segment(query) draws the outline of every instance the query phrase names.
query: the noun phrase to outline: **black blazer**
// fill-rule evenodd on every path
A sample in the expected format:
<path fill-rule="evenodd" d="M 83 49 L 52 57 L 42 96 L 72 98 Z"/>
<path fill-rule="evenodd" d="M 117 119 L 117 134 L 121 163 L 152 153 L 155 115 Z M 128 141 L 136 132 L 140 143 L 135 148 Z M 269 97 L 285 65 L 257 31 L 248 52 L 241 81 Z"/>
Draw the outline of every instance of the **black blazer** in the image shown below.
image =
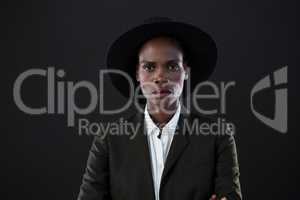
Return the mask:
<path fill-rule="evenodd" d="M 179 119 L 177 129 L 172 142 L 167 158 L 161 181 L 160 192 L 160 200 L 209 200 L 212 194 L 216 194 L 221 197 L 224 196 L 231 200 L 238 200 L 242 199 L 241 190 L 239 180 L 239 168 L 234 137 L 230 135 L 210 135 L 199 134 L 195 131 L 188 131 L 186 124 L 195 121 L 211 123 L 212 121 L 194 114 L 181 113 Z M 144 113 L 137 112 L 134 116 L 127 119 L 127 122 L 140 126 L 138 133 L 132 138 L 132 133 L 120 135 L 111 134 L 105 137 L 101 137 L 95 136 L 93 143 L 90 150 L 86 169 L 78 197 L 79 200 L 155 200 L 155 196 L 151 168 L 151 162 L 147 139 L 146 130 L 144 127 Z"/>

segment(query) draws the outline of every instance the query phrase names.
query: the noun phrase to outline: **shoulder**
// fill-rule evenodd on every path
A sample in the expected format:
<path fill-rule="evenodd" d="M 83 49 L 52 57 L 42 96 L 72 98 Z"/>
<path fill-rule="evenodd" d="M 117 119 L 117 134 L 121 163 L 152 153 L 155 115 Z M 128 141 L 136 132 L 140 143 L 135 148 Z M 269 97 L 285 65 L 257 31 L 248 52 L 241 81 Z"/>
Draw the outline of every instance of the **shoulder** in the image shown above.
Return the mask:
<path fill-rule="evenodd" d="M 121 115 L 106 123 L 99 133 L 95 135 L 95 139 L 98 140 L 110 140 L 115 138 L 119 138 L 122 139 L 127 137 L 131 135 L 136 129 L 141 128 L 142 128 L 143 122 L 144 114 L 135 110 L 131 112 L 126 114 Z"/>

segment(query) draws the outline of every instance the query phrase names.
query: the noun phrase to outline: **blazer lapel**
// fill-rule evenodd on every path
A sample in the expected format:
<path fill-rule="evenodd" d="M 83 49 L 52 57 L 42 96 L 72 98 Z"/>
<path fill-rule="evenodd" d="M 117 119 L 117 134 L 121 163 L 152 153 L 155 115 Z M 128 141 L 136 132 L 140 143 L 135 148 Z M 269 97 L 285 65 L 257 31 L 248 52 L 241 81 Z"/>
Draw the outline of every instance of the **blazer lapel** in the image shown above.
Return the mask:
<path fill-rule="evenodd" d="M 172 168 L 176 163 L 176 162 L 180 157 L 187 146 L 189 142 L 189 137 L 188 139 L 189 134 L 184 133 L 183 128 L 186 119 L 187 121 L 188 117 L 188 114 L 184 112 L 183 111 L 180 115 L 178 122 L 177 128 L 174 136 L 171 145 L 166 161 L 161 180 L 161 184 L 163 184 L 167 175 L 169 174 Z"/>
<path fill-rule="evenodd" d="M 141 151 L 141 155 L 142 157 L 140 158 L 142 162 L 140 163 L 145 170 L 145 173 L 143 174 L 145 181 L 146 179 L 145 186 L 150 189 L 149 194 L 145 194 L 146 197 L 150 197 L 150 199 L 154 200 L 155 198 L 155 194 L 153 178 L 152 173 L 152 167 L 149 149 L 147 136 L 145 127 L 144 126 L 144 114 L 139 112 L 138 112 L 134 120 L 135 125 L 138 125 L 140 122 L 140 129 L 139 127 L 138 132 L 136 135 L 136 145 L 137 149 Z"/>

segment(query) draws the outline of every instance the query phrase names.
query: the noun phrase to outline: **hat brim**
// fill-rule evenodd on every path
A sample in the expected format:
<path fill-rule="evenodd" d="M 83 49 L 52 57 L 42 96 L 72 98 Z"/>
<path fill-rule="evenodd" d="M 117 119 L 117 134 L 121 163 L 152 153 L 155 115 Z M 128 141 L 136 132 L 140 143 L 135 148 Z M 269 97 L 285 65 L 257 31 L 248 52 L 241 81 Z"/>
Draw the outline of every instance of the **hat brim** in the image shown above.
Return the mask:
<path fill-rule="evenodd" d="M 108 51 L 107 56 L 107 69 L 116 69 L 121 70 L 129 74 L 133 80 L 136 87 L 137 85 L 136 78 L 136 66 L 138 59 L 138 52 L 142 45 L 148 40 L 154 37 L 164 35 L 170 36 L 177 39 L 183 47 L 186 57 L 187 64 L 190 68 L 191 89 L 193 90 L 197 83 L 207 80 L 214 70 L 217 59 L 217 49 L 214 40 L 206 33 L 197 27 L 189 24 L 178 22 L 169 21 L 167 22 L 160 22 L 145 24 L 143 24 L 132 29 L 121 35 L 118 39 L 113 42 Z M 120 91 L 123 96 L 128 97 L 129 95 L 129 85 L 127 80 L 117 75 L 109 75 L 113 85 Z"/>

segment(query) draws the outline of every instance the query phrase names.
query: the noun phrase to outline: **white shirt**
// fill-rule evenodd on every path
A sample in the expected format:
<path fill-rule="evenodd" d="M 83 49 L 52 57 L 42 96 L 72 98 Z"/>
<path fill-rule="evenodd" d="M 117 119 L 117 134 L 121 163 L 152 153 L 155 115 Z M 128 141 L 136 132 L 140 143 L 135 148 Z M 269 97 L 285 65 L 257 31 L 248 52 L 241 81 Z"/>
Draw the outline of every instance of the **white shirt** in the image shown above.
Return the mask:
<path fill-rule="evenodd" d="M 181 107 L 179 102 L 179 105 L 175 113 L 166 125 L 163 127 L 162 132 L 160 139 L 158 137 L 160 130 L 158 126 L 154 123 L 150 116 L 148 112 L 147 105 L 145 107 L 145 126 L 147 130 L 148 144 L 151 157 L 152 171 L 154 186 L 156 200 L 159 200 L 159 194 L 161 178 L 163 172 L 164 166 L 173 138 L 180 115 L 180 111 Z"/>

